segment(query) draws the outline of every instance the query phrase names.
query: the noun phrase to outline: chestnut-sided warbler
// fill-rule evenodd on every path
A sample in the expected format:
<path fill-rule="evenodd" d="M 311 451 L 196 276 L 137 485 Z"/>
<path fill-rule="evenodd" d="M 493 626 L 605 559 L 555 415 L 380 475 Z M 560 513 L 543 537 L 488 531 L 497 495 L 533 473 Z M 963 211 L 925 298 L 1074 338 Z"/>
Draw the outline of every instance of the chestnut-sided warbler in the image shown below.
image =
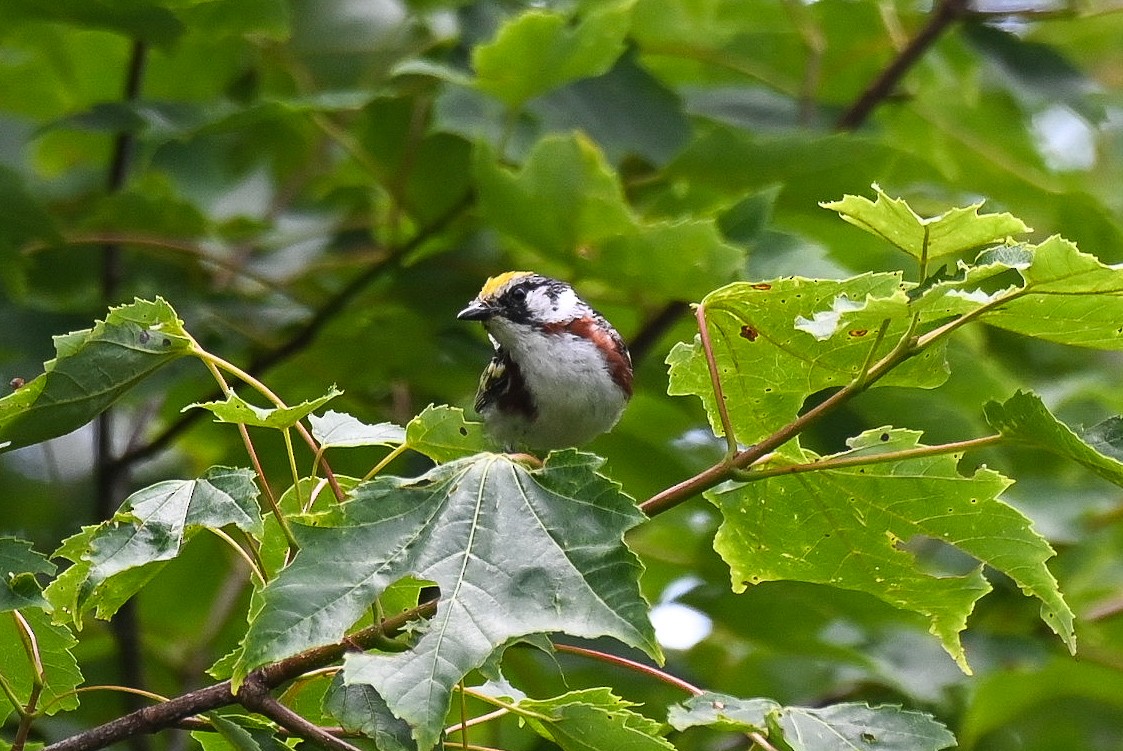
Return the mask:
<path fill-rule="evenodd" d="M 549 449 L 581 445 L 614 427 L 632 393 L 632 368 L 630 356 L 620 335 L 606 319 L 576 295 L 570 284 L 529 272 L 510 272 L 488 279 L 476 299 L 457 315 L 458 319 L 482 321 L 496 351 L 481 378 L 475 404 L 489 433 L 508 449 Z"/>

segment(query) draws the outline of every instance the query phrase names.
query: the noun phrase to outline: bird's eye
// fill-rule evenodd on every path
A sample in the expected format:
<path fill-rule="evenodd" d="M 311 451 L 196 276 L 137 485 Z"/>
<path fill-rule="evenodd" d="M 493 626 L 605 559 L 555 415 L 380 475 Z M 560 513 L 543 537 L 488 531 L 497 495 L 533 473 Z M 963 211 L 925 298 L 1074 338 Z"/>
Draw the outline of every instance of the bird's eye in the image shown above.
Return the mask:
<path fill-rule="evenodd" d="M 525 302 L 527 295 L 527 290 L 522 287 L 517 287 L 510 292 L 510 295 L 513 302 L 520 303 Z"/>

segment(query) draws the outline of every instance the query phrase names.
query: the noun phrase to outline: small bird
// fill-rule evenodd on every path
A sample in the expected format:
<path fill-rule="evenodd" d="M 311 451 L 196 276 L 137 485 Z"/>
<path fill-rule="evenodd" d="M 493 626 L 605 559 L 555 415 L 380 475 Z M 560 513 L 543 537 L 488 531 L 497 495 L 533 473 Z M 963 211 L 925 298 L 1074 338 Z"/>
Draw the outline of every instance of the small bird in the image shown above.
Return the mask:
<path fill-rule="evenodd" d="M 582 300 L 568 283 L 530 272 L 516 271 L 489 278 L 476 298 L 457 315 L 458 319 L 482 321 L 496 352 L 481 377 L 474 405 L 490 434 L 509 450 L 544 450 L 582 445 L 616 425 L 631 395 L 633 374 L 630 356 L 621 336 L 604 317 Z"/>

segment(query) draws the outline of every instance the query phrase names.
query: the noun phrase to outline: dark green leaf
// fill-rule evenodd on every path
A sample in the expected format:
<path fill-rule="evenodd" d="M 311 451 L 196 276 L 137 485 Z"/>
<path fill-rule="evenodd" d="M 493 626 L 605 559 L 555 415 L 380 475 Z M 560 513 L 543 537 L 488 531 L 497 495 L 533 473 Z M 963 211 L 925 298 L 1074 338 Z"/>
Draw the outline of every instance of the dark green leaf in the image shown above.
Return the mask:
<path fill-rule="evenodd" d="M 82 426 L 110 405 L 135 384 L 169 362 L 191 353 L 192 343 L 171 306 L 158 297 L 153 301 L 137 300 L 132 304 L 110 309 L 108 316 L 91 328 L 55 338 L 56 358 L 44 364 L 44 373 L 0 401 L 0 450 L 9 450 L 65 434 Z"/>
<path fill-rule="evenodd" d="M 946 727 L 929 715 L 892 706 L 871 707 L 861 703 L 847 703 L 818 708 L 785 707 L 777 713 L 776 726 L 782 730 L 784 739 L 793 751 L 935 751 L 955 745 L 955 738 Z"/>
<path fill-rule="evenodd" d="M 262 534 L 263 526 L 257 503 L 258 490 L 251 470 L 213 467 L 198 480 L 164 481 L 140 490 L 128 497 L 112 520 L 96 527 L 87 527 L 84 532 L 69 539 L 56 554 L 76 562 L 47 590 L 50 600 L 78 624 L 83 611 L 96 606 L 99 618 L 109 616 L 157 572 L 155 565 L 174 559 L 191 534 L 201 528 L 219 529 L 230 524 L 253 534 Z"/>
<path fill-rule="evenodd" d="M 558 631 L 584 637 L 608 635 L 653 654 L 659 654 L 637 585 L 639 563 L 623 544 L 621 535 L 644 518 L 629 499 L 596 471 L 598 459 L 568 450 L 551 454 L 543 468 L 530 472 L 503 455 L 486 454 L 441 465 L 417 479 L 377 478 L 356 488 L 352 500 L 342 506 L 337 526 L 296 528 L 303 552 L 264 590 L 263 608 L 250 625 L 239 673 L 313 646 L 337 641 L 386 587 L 406 575 L 436 582 L 442 595 L 437 613 L 414 648 L 399 654 L 349 655 L 344 666 L 347 683 L 374 685 L 395 715 L 410 723 L 421 750 L 434 745 L 449 705 L 452 686 L 516 636 Z"/>
<path fill-rule="evenodd" d="M 34 551 L 30 542 L 12 537 L 0 537 L 0 613 L 15 609 L 33 607 L 41 608 L 47 606 L 35 574 L 54 575 L 56 568 L 46 557 Z"/>
<path fill-rule="evenodd" d="M 363 684 L 348 684 L 341 673 L 336 675 L 324 699 L 324 710 L 338 721 L 343 728 L 349 731 L 358 732 L 374 740 L 379 751 L 416 751 L 417 745 L 411 735 L 410 727 L 391 713 L 385 702 L 372 686 Z"/>

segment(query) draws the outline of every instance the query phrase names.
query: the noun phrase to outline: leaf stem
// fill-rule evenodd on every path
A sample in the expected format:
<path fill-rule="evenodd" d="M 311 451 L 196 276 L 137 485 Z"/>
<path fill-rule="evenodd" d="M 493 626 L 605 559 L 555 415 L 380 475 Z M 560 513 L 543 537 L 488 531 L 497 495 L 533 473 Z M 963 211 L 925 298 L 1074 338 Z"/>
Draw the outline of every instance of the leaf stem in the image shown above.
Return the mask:
<path fill-rule="evenodd" d="M 656 678 L 662 682 L 696 696 L 701 695 L 705 691 L 684 680 L 657 668 L 626 658 L 600 651 L 567 644 L 553 644 L 556 650 L 587 657 L 603 662 L 621 667 Z"/>
<path fill-rule="evenodd" d="M 300 489 L 301 480 L 296 461 L 290 429 L 286 428 L 281 431 L 282 433 L 293 481 L 293 491 L 295 495 L 298 507 L 303 508 L 304 506 L 301 488 Z"/>
<path fill-rule="evenodd" d="M 554 718 L 520 707 L 519 705 L 504 701 L 500 698 L 488 695 L 470 688 L 461 686 L 460 690 L 464 693 L 485 702 L 504 709 L 518 716 L 540 720 L 544 722 L 551 722 Z"/>
<path fill-rule="evenodd" d="M 16 707 L 21 718 L 13 742 L 12 751 L 23 751 L 33 722 L 40 715 L 36 708 L 45 682 L 44 669 L 38 644 L 34 633 L 31 627 L 19 610 L 13 609 L 11 613 L 16 623 L 22 641 L 32 666 L 32 684 L 27 703 L 21 708 L 17 702 Z"/>
<path fill-rule="evenodd" d="M 739 448 L 728 412 L 719 372 L 714 353 L 705 313 L 705 302 L 696 305 L 695 315 L 698 327 L 700 340 L 706 360 L 716 404 L 727 446 L 726 453 L 726 458 L 731 459 L 737 452 Z"/>
<path fill-rule="evenodd" d="M 264 573 L 264 566 L 259 566 L 260 560 L 255 560 L 257 557 L 256 550 L 252 556 L 228 534 L 219 528 L 207 527 L 208 530 L 227 543 L 243 560 L 249 567 L 251 571 L 257 578 L 259 582 L 263 585 L 268 581 Z"/>
<path fill-rule="evenodd" d="M 446 736 L 457 732 L 461 732 L 467 728 L 483 724 L 510 714 L 510 710 L 503 708 L 499 708 L 494 711 L 475 717 L 468 719 L 463 719 L 460 723 L 450 726 L 443 731 Z"/>
<path fill-rule="evenodd" d="M 243 424 L 238 424 L 238 429 L 261 485 L 269 507 L 277 521 L 288 544 L 290 555 L 294 555 L 300 549 L 280 508 L 275 495 L 268 481 L 249 435 L 247 427 Z M 219 384 L 225 393 L 230 393 L 230 387 L 218 364 L 221 359 L 202 349 L 195 340 L 191 338 L 192 349 Z"/>
<path fill-rule="evenodd" d="M 894 461 L 900 461 L 959 452 L 986 447 L 1000 442 L 1004 437 L 999 434 L 937 445 L 925 446 L 873 454 L 850 455 L 846 454 L 829 457 L 813 462 L 756 470 L 749 470 L 738 475 L 738 479 L 748 482 L 774 477 L 814 471 L 831 470 L 857 466 L 863 466 Z"/>
<path fill-rule="evenodd" d="M 408 443 L 403 443 L 394 448 L 391 452 L 372 468 L 362 479 L 366 481 L 377 475 L 388 465 L 395 459 L 403 453 L 409 448 Z"/>
<path fill-rule="evenodd" d="M 251 374 L 226 360 L 203 349 L 192 339 L 193 354 L 216 367 L 229 373 L 250 386 L 279 408 L 287 408 L 286 403 L 264 383 Z M 313 453 L 319 457 L 320 465 L 338 501 L 343 501 L 345 496 L 328 463 L 319 450 L 319 446 L 302 422 L 298 421 L 294 426 Z"/>

